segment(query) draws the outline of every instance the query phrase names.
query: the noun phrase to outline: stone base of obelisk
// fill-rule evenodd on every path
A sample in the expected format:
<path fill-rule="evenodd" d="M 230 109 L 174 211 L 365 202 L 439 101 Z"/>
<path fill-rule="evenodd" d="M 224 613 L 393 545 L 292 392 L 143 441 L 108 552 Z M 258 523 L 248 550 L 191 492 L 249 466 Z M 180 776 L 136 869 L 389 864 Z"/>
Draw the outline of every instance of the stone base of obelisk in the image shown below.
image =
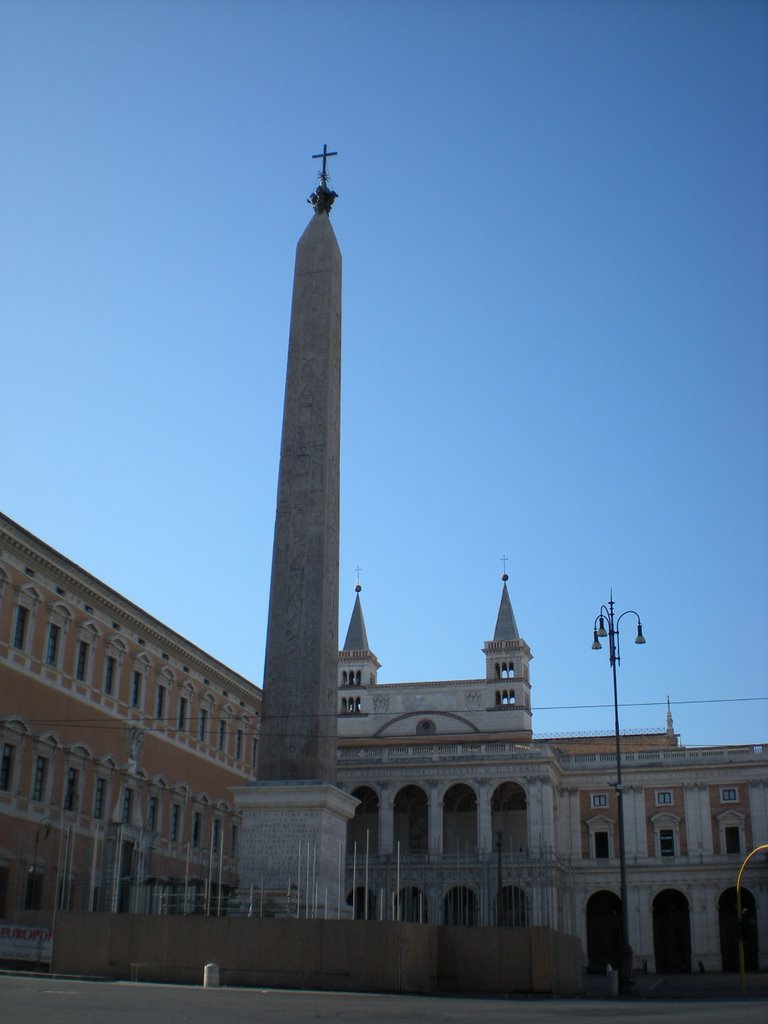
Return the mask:
<path fill-rule="evenodd" d="M 293 781 L 267 781 L 233 789 L 235 806 L 243 813 L 239 845 L 239 885 L 238 898 L 241 908 L 253 916 L 347 918 L 352 914 L 346 900 L 345 865 L 347 824 L 359 800 L 334 786 L 317 782 Z"/>

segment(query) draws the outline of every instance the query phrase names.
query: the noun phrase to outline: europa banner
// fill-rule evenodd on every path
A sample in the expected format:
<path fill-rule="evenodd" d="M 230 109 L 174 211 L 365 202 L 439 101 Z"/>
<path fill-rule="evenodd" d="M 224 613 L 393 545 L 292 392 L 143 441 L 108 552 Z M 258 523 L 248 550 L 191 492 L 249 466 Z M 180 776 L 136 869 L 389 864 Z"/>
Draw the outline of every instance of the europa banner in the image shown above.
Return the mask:
<path fill-rule="evenodd" d="M 51 961 L 52 933 L 51 928 L 19 924 L 0 920 L 0 960 Z"/>

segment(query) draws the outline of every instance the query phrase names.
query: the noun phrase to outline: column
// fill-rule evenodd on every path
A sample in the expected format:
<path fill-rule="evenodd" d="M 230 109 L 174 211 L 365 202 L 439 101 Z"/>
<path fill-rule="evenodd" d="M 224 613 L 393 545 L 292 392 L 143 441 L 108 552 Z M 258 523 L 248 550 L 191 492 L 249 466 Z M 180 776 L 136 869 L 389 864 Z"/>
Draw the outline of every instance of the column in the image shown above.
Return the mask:
<path fill-rule="evenodd" d="M 477 780 L 476 786 L 477 794 L 477 847 L 479 853 L 487 853 L 495 850 L 495 843 L 493 834 L 490 798 L 490 783 L 488 779 Z"/>
<path fill-rule="evenodd" d="M 431 855 L 441 855 L 443 848 L 443 805 L 439 783 L 435 780 L 430 780 L 426 783 L 428 791 L 429 804 L 428 811 L 428 847 Z"/>
<path fill-rule="evenodd" d="M 394 823 L 393 818 L 393 788 L 389 782 L 384 782 L 379 789 L 379 841 L 378 854 L 383 855 L 392 854 L 393 850 Z"/>

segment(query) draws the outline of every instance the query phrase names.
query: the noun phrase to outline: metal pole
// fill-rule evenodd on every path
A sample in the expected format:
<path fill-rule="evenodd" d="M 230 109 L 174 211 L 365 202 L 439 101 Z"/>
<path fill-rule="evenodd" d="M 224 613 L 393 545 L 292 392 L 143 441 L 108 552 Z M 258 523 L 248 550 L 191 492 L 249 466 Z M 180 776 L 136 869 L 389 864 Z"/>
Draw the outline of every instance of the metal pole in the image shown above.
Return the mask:
<path fill-rule="evenodd" d="M 366 828 L 366 843 L 365 866 L 365 884 L 364 888 L 365 894 L 365 907 L 364 920 L 368 920 L 369 899 L 368 895 L 369 883 L 369 858 L 370 836 L 370 829 Z"/>
<path fill-rule="evenodd" d="M 751 851 L 744 860 L 738 873 L 736 887 L 736 902 L 739 970 L 740 984 L 740 993 L 743 997 L 746 993 L 745 968 L 744 935 L 744 922 L 742 914 L 741 893 L 741 882 L 744 871 L 750 859 L 760 851 L 768 851 L 768 844 L 761 844 Z"/>
<path fill-rule="evenodd" d="M 621 919 L 621 937 L 620 984 L 621 990 L 626 991 L 633 981 L 633 954 L 629 939 L 629 923 L 626 866 L 625 827 L 624 821 L 623 790 L 621 763 L 621 750 L 618 708 L 616 630 L 614 624 L 614 603 L 611 597 L 609 604 L 609 652 L 612 671 L 614 706 L 615 745 L 617 781 L 616 785 L 619 847 Z"/>
<path fill-rule="evenodd" d="M 357 842 L 355 839 L 353 846 L 352 886 L 352 915 L 353 921 L 357 919 L 356 883 L 357 848 Z"/>
<path fill-rule="evenodd" d="M 498 830 L 496 847 L 497 849 L 497 893 L 496 924 L 498 928 L 504 923 L 502 910 L 503 900 L 502 867 L 503 832 Z"/>

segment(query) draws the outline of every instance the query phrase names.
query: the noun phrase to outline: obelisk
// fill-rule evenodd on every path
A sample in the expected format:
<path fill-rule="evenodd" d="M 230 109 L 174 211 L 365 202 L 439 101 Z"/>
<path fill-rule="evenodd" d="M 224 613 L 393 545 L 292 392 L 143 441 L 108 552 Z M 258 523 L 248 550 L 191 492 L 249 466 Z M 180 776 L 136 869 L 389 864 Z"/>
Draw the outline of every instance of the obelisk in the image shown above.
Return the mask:
<path fill-rule="evenodd" d="M 324 145 L 319 185 L 309 198 L 315 212 L 297 244 L 283 418 L 258 761 L 257 783 L 235 790 L 236 804 L 244 812 L 239 861 L 241 891 L 252 884 L 265 892 L 270 913 L 333 913 L 345 902 L 339 889 L 339 869 L 345 850 L 346 824 L 358 802 L 336 787 L 337 708 L 341 316 L 341 254 L 328 216 L 336 194 L 330 189 L 327 162 L 328 153 Z M 294 886 L 294 900 L 280 897 Z"/>

